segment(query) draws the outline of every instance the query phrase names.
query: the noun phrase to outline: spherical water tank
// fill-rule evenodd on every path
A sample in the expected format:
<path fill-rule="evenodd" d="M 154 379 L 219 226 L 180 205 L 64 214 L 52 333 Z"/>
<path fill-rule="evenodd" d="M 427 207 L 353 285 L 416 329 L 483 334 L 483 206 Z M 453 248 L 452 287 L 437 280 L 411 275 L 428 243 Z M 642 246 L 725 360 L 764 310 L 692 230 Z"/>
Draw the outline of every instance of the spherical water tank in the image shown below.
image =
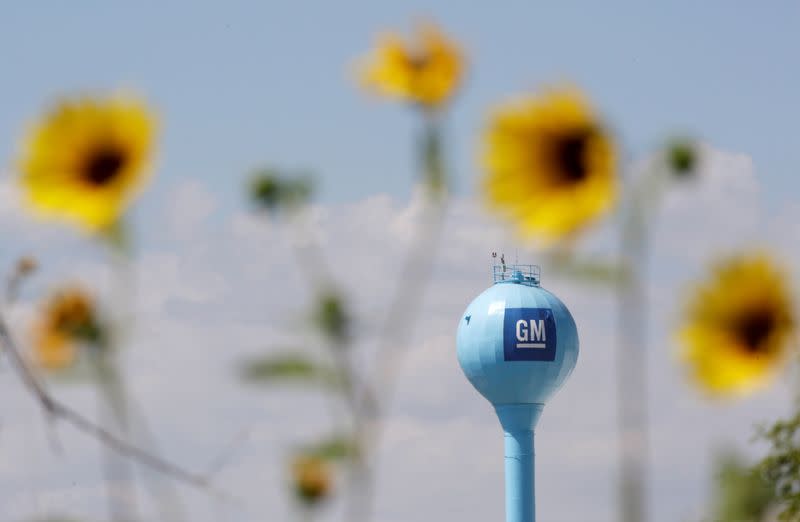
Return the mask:
<path fill-rule="evenodd" d="M 457 356 L 462 369 L 470 382 L 494 406 L 505 435 L 506 521 L 511 522 L 535 522 L 533 433 L 545 402 L 564 382 L 571 373 L 577 361 L 579 346 L 576 324 L 566 306 L 554 295 L 541 287 L 538 267 L 532 265 L 494 266 L 494 284 L 473 300 L 460 319 L 457 331 Z"/>
<path fill-rule="evenodd" d="M 462 316 L 457 332 L 457 353 L 459 362 L 466 376 L 479 392 L 493 404 L 544 403 L 564 382 L 576 365 L 579 349 L 576 325 L 566 306 L 554 295 L 539 285 L 538 269 L 531 267 L 506 267 L 508 278 L 496 274 L 495 283 L 472 301 Z"/>

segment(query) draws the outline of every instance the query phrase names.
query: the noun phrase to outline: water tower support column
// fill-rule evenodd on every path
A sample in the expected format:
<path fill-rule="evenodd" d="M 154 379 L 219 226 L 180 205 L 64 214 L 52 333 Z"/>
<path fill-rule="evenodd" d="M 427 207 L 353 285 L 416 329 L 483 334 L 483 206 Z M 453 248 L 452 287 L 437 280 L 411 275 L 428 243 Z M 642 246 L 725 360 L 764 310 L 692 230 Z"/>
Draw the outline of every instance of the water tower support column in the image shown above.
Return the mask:
<path fill-rule="evenodd" d="M 578 331 L 573 318 L 566 306 L 554 295 L 541 287 L 538 267 L 518 265 L 510 268 L 503 264 L 494 268 L 494 284 L 479 295 L 468 305 L 458 324 L 456 342 L 458 361 L 468 380 L 494 407 L 505 434 L 506 522 L 535 522 L 534 463 L 534 432 L 544 404 L 564 383 L 574 369 L 579 353 Z"/>
<path fill-rule="evenodd" d="M 495 406 L 496 411 L 505 433 L 505 479 L 506 501 L 506 522 L 535 522 L 535 472 L 534 429 L 542 410 L 542 404 L 511 404 Z"/>

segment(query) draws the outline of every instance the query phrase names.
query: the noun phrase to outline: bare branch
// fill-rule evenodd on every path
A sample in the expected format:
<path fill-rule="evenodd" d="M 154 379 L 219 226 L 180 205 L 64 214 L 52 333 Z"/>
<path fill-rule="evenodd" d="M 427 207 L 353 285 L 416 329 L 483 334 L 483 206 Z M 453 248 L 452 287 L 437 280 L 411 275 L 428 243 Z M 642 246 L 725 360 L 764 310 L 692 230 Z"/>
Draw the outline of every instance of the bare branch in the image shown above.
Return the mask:
<path fill-rule="evenodd" d="M 155 470 L 193 487 L 209 491 L 220 497 L 230 499 L 230 496 L 213 488 L 206 476 L 186 470 L 170 462 L 148 452 L 118 437 L 106 429 L 98 425 L 74 410 L 53 398 L 33 373 L 23 358 L 14 341 L 2 316 L 0 316 L 0 343 L 7 353 L 22 382 L 37 400 L 45 412 L 50 416 L 64 421 L 122 455 L 137 461 Z"/>
<path fill-rule="evenodd" d="M 234 455 L 250 438 L 254 429 L 255 425 L 251 425 L 240 431 L 228 445 L 212 460 L 207 469 L 206 476 L 210 478 L 217 475 L 222 472 L 225 467 Z"/>

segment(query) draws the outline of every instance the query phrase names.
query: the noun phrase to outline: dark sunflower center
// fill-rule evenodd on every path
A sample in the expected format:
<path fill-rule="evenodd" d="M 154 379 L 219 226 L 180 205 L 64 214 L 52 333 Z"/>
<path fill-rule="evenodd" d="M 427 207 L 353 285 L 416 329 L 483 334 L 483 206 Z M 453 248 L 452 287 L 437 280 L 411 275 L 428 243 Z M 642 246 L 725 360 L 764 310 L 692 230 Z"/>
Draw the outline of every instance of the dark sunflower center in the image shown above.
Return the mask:
<path fill-rule="evenodd" d="M 106 147 L 98 150 L 90 156 L 86 165 L 84 173 L 85 180 L 90 184 L 96 186 L 102 186 L 106 184 L 116 177 L 121 170 L 125 163 L 126 158 L 123 152 L 116 148 L 110 147 Z"/>
<path fill-rule="evenodd" d="M 587 150 L 592 131 L 585 130 L 558 137 L 555 141 L 553 152 L 553 160 L 556 168 L 562 181 L 569 183 L 579 182 L 586 178 L 588 170 Z"/>
<path fill-rule="evenodd" d="M 430 57 L 425 53 L 415 53 L 410 56 L 408 60 L 409 66 L 414 70 L 418 72 L 426 68 L 430 61 Z"/>
<path fill-rule="evenodd" d="M 736 334 L 746 348 L 752 352 L 757 352 L 763 350 L 765 343 L 775 328 L 776 324 L 775 318 L 773 314 L 766 310 L 749 314 L 738 321 L 735 327 Z"/>

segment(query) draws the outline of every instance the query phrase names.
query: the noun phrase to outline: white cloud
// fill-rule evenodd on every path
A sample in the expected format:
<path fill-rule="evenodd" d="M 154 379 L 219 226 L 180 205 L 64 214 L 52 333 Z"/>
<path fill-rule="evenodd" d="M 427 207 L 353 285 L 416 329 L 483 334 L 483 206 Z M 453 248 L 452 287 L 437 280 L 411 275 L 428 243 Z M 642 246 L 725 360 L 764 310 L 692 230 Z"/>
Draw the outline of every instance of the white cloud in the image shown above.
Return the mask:
<path fill-rule="evenodd" d="M 169 222 L 172 230 L 172 235 L 177 239 L 189 239 L 193 234 L 202 233 L 201 228 L 217 207 L 214 195 L 203 183 L 196 181 L 187 181 L 178 186 L 171 198 L 171 213 Z"/>
<path fill-rule="evenodd" d="M 305 333 L 309 290 L 289 248 L 292 232 L 273 220 L 241 212 L 227 217 L 222 227 L 208 226 L 208 219 L 218 207 L 210 190 L 196 181 L 176 188 L 178 204 L 164 211 L 169 228 L 144 231 L 138 266 L 138 331 L 123 354 L 128 381 L 164 452 L 188 468 L 201 469 L 243 428 L 251 427 L 251 435 L 220 475 L 217 483 L 245 500 L 245 507 L 224 507 L 189 489 L 179 488 L 190 520 L 284 520 L 288 517 L 282 464 L 286 449 L 299 440 L 311 440 L 331 429 L 329 402 L 312 390 L 250 387 L 239 383 L 235 368 L 245 358 L 282 346 L 313 346 L 314 338 Z M 378 476 L 377 520 L 384 522 L 459 518 L 463 522 L 500 519 L 503 507 L 502 436 L 491 408 L 462 377 L 454 356 L 454 322 L 471 298 L 490 284 L 489 252 L 502 250 L 511 261 L 517 244 L 503 223 L 485 214 L 473 200 L 453 199 L 417 329 L 398 374 L 400 383 L 386 426 Z M 740 245 L 759 228 L 758 186 L 749 158 L 708 149 L 707 176 L 698 184 L 681 187 L 667 197 L 654 240 L 650 363 L 654 521 L 671 522 L 701 510 L 707 491 L 711 450 L 725 441 L 747 449 L 753 423 L 781 412 L 790 401 L 784 386 L 726 408 L 699 400 L 674 362 L 669 336 L 679 289 L 713 252 Z M 580 327 L 583 353 L 567 386 L 546 406 L 537 435 L 538 517 L 552 522 L 602 522 L 615 520 L 614 299 L 601 289 L 591 289 L 544 273 L 544 284 L 568 304 Z M 0 420 L 0 519 L 42 512 L 31 499 L 46 500 L 51 509 L 103 517 L 97 446 L 69 428 L 59 429 L 66 454 L 58 457 L 49 451 L 37 412 L 7 368 L 0 376 Z M 376 327 L 397 284 L 397 272 L 419 216 L 419 194 L 406 206 L 383 194 L 351 204 L 315 206 L 311 218 L 333 271 L 353 301 L 360 325 L 369 336 L 360 348 L 370 358 Z M 43 272 L 27 293 L 14 328 L 22 335 L 34 294 L 68 274 L 76 274 L 106 292 L 108 275 L 97 276 L 104 259 L 77 236 L 47 247 Z M 95 411 L 90 386 L 53 385 L 58 394 L 83 412 Z M 786 209 L 769 218 L 772 238 L 796 233 L 798 209 Z M 605 229 L 603 243 L 588 243 L 613 253 L 612 236 Z M 0 210 L 1 230 L 19 217 Z M 520 261 L 536 261 L 530 249 L 520 247 Z M 328 518 L 333 520 L 340 507 L 334 504 Z M 789 258 L 800 254 L 782 246 Z M 6 188 L 0 185 L 0 200 L 6 199 Z"/>
<path fill-rule="evenodd" d="M 760 191 L 753 162 L 749 156 L 717 150 L 707 145 L 702 147 L 703 169 L 695 178 L 672 184 L 664 199 L 664 209 L 656 218 L 656 246 L 660 259 L 676 262 L 684 261 L 700 266 L 716 253 L 747 246 L 759 238 L 762 210 L 758 204 Z"/>

